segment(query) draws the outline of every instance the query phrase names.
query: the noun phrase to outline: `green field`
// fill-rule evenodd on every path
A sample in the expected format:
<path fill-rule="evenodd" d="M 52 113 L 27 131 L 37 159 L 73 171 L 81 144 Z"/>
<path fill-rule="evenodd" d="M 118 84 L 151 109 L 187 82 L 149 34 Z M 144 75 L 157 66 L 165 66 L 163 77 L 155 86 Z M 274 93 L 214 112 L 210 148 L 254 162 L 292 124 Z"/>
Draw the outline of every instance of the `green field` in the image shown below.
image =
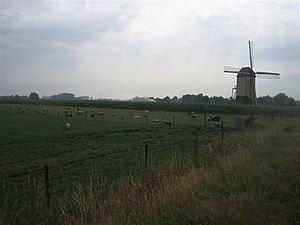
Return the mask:
<path fill-rule="evenodd" d="M 80 108 L 80 110 L 89 112 L 82 115 L 76 115 L 75 107 L 70 107 L 74 113 L 74 117 L 66 117 L 64 113 L 66 106 L 17 105 L 12 109 L 12 105 L 0 104 L 0 167 L 1 215 L 4 219 L 0 223 L 23 224 L 34 224 L 37 220 L 36 215 L 47 218 L 41 224 L 56 224 L 61 223 L 61 217 L 56 215 L 60 214 L 62 209 L 58 207 L 70 209 L 77 206 L 66 203 L 74 201 L 74 190 L 84 191 L 86 187 L 96 190 L 98 200 L 118 191 L 123 181 L 143 179 L 146 174 L 162 170 L 167 171 L 172 164 L 172 173 L 176 175 L 188 171 L 192 167 L 208 167 L 213 166 L 221 150 L 236 144 L 241 147 L 244 143 L 237 138 L 244 133 L 233 133 L 234 115 L 220 115 L 225 122 L 225 139 L 224 146 L 221 145 L 221 131 L 209 123 L 204 127 L 204 114 L 196 113 L 194 119 L 185 112 L 150 111 L 148 115 L 148 121 L 144 116 L 145 110 Z M 51 217 L 44 211 L 48 211 L 46 204 L 44 178 L 44 165 L 49 166 L 50 199 Z M 149 145 L 149 164 L 146 170 L 144 149 L 145 145 Z M 257 124 L 255 129 L 260 132 L 266 128 L 265 122 Z M 106 113 L 104 117 L 97 115 L 91 119 L 91 112 L 102 111 Z M 161 121 L 166 120 L 172 121 L 174 117 L 175 126 L 168 126 Z M 195 151 L 196 134 L 199 134 L 197 157 Z M 99 224 L 90 222 L 83 222 L 77 223 L 63 221 L 67 224 Z M 18 112 L 18 107 L 29 108 L 25 113 Z M 69 131 L 64 128 L 66 121 L 72 125 Z M 270 116 L 264 120 L 272 127 Z M 42 115 L 43 107 L 48 114 Z M 281 124 L 283 120 L 277 120 L 276 124 Z M 159 122 L 152 122 L 153 119 L 159 119 Z M 61 207 L 61 200 L 65 202 Z M 115 222 L 122 225 L 124 222 Z M 183 224 L 195 224 L 193 223 L 179 223 Z M 157 174 L 151 176 L 160 177 Z M 137 119 L 133 117 L 141 116 Z"/>
<path fill-rule="evenodd" d="M 195 146 L 195 134 L 200 133 L 199 147 L 210 143 L 212 138 L 220 138 L 222 134 L 209 123 L 204 128 L 204 114 L 195 114 L 197 118 L 191 118 L 188 113 L 176 112 L 153 111 L 148 113 L 148 123 L 144 115 L 144 110 L 100 109 L 107 114 L 103 117 L 98 115 L 91 119 L 90 113 L 98 109 L 92 108 L 79 108 L 83 111 L 90 111 L 85 115 L 77 115 L 74 107 L 70 109 L 74 112 L 74 117 L 65 117 L 64 112 L 66 107 L 58 106 L 18 105 L 12 110 L 6 105 L 1 105 L 0 118 L 1 148 L 0 175 L 1 181 L 5 182 L 5 192 L 15 193 L 18 189 L 21 196 L 23 183 L 31 180 L 43 178 L 43 165 L 48 165 L 50 170 L 52 191 L 55 197 L 65 193 L 72 184 L 87 179 L 92 171 L 101 174 L 98 179 L 112 179 L 133 173 L 140 173 L 144 168 L 144 145 L 149 144 L 150 167 L 162 164 L 177 155 L 183 156 L 193 154 Z M 225 129 L 229 130 L 233 125 L 233 116 L 221 116 L 226 121 Z M 174 116 L 175 126 L 165 125 L 162 120 L 172 121 Z M 71 125 L 71 130 L 65 130 L 64 125 L 68 121 Z M 30 109 L 23 113 L 18 112 L 19 107 Z M 42 115 L 42 108 L 46 109 L 47 115 Z M 150 122 L 154 119 L 159 119 L 159 122 Z M 134 119 L 138 114 L 140 119 Z"/>

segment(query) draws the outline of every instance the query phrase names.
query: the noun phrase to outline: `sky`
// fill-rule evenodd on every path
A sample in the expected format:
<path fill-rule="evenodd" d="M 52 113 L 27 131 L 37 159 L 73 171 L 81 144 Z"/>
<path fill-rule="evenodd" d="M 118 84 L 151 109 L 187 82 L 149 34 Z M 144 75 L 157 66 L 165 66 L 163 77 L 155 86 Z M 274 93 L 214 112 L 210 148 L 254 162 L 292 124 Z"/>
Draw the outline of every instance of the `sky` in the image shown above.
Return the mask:
<path fill-rule="evenodd" d="M 48 96 L 64 92 L 73 93 L 77 96 L 89 96 L 96 98 L 128 99 L 137 96 L 153 97 L 178 96 L 202 93 L 209 96 L 217 96 L 230 97 L 236 81 L 236 74 L 224 73 L 224 66 L 232 66 L 238 68 L 249 65 L 248 39 L 253 41 L 253 49 L 254 71 L 280 72 L 280 79 L 256 79 L 257 96 L 272 96 L 283 92 L 299 101 L 300 97 L 300 30 L 299 1 L 281 0 L 262 0 L 258 1 L 250 0 L 237 1 L 217 0 L 202 1 L 198 0 L 124 0 L 86 1 L 48 0 L 0 0 L 1 19 L 0 26 L 0 95 L 28 95 L 32 92 L 36 92 L 41 96 Z"/>

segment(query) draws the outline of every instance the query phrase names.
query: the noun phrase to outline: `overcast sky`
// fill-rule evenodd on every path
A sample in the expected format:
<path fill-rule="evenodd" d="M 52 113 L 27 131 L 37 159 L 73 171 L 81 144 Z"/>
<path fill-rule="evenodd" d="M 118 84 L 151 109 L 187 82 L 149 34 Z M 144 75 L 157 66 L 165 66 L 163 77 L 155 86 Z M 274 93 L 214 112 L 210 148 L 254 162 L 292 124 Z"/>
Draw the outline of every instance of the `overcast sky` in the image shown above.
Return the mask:
<path fill-rule="evenodd" d="M 57 94 L 63 92 L 73 92 L 76 96 L 87 95 L 96 98 L 110 98 L 125 99 L 137 96 L 169 97 L 201 93 L 211 96 L 219 96 L 230 97 L 232 88 L 236 83 L 236 75 L 223 73 L 224 66 L 244 67 L 249 65 L 248 40 L 252 40 L 254 48 L 254 70 L 261 71 L 281 72 L 280 80 L 268 79 L 257 79 L 257 96 L 273 95 L 283 92 L 299 101 L 300 95 L 300 32 L 299 1 L 280 0 L 274 1 L 255 1 L 251 0 L 235 1 L 214 0 L 204 1 L 183 0 L 179 1 L 169 0 L 146 1 L 130 0 L 123 1 L 107 0 L 103 1 L 25 0 L 1 0 L 1 45 L 0 54 L 1 60 L 0 95 L 28 95 L 35 90 L 40 96 Z"/>

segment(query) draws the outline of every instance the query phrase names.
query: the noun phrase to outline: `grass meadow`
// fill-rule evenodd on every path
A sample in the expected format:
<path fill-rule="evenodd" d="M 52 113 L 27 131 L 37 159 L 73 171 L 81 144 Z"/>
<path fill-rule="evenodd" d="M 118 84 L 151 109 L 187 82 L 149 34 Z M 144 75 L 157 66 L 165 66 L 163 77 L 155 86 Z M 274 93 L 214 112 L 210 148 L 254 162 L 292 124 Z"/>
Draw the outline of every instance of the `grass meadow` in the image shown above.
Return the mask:
<path fill-rule="evenodd" d="M 208 123 L 204 127 L 204 114 L 195 114 L 197 118 L 192 118 L 185 112 L 154 111 L 149 113 L 148 122 L 144 116 L 144 110 L 102 109 L 107 115 L 102 119 L 101 115 L 91 118 L 90 113 L 94 108 L 79 108 L 90 112 L 86 115 L 75 115 L 71 118 L 64 115 L 65 106 L 22 105 L 29 108 L 27 112 L 19 113 L 16 106 L 12 115 L 9 105 L 0 103 L 0 182 L 0 224 L 186 224 L 299 224 L 300 186 L 299 170 L 300 120 L 275 120 L 273 124 L 269 118 L 256 123 L 244 132 L 233 132 L 234 115 L 220 115 L 226 121 L 225 126 L 224 142 L 221 142 L 221 132 Z M 49 206 L 45 192 L 44 169 L 45 164 L 49 167 Z M 146 143 L 149 147 L 149 162 L 146 168 L 144 150 Z M 162 121 L 174 119 L 174 126 L 166 126 Z M 66 121 L 72 125 L 68 131 L 63 128 Z M 46 108 L 47 115 L 36 114 Z M 195 151 L 196 134 L 198 134 L 197 151 Z M 150 122 L 158 118 L 160 122 Z M 134 119 L 139 114 L 140 119 Z"/>

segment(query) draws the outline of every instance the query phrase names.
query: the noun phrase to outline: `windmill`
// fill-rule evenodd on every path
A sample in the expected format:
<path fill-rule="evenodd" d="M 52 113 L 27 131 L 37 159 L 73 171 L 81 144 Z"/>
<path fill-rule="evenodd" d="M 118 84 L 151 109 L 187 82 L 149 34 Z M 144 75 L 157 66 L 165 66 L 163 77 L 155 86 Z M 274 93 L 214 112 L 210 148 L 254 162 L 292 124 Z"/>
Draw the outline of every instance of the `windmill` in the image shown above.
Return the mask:
<path fill-rule="evenodd" d="M 253 69 L 253 42 L 249 40 L 248 43 L 250 62 L 250 67 L 243 67 L 240 69 L 225 66 L 224 68 L 224 72 L 229 73 L 237 73 L 237 85 L 231 90 L 236 93 L 232 94 L 234 97 L 233 103 L 240 104 L 249 104 L 256 105 L 257 103 L 255 80 L 256 77 L 263 78 L 272 78 L 279 79 L 279 73 L 267 72 L 258 72 L 260 71 L 255 72 Z"/>

